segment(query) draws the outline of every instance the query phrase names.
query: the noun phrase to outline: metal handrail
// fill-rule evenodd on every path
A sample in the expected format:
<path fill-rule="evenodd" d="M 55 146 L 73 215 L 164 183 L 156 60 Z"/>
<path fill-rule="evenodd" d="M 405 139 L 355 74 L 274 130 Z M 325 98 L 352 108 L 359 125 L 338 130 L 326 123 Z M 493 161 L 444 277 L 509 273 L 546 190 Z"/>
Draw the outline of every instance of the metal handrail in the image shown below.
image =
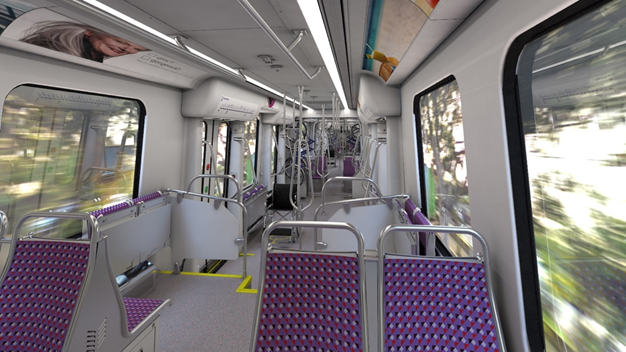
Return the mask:
<path fill-rule="evenodd" d="M 129 131 L 128 131 L 123 134 L 119 150 L 117 153 L 118 157 L 117 161 L 116 168 L 117 169 L 121 170 L 123 161 L 124 153 L 126 145 L 126 141 L 128 136 L 133 136 L 133 140 L 134 142 L 133 146 L 136 146 L 137 141 L 136 134 L 136 133 Z"/>
<path fill-rule="evenodd" d="M 364 257 L 365 245 L 363 236 L 359 230 L 350 223 L 334 222 L 296 221 L 278 221 L 270 224 L 263 233 L 261 240 L 261 260 L 260 267 L 262 271 L 266 265 L 269 240 L 269 236 L 275 228 L 312 228 L 341 229 L 346 230 L 354 234 L 358 243 L 358 250 L 357 254 L 359 271 L 359 291 L 360 301 L 362 352 L 368 352 L 369 348 L 367 338 L 367 305 L 365 297 L 365 264 Z M 259 293 L 257 296 L 256 315 L 251 342 L 251 351 L 256 351 L 255 345 L 257 340 L 260 314 L 262 308 L 265 283 L 265 276 L 260 274 L 259 287 Z"/>
<path fill-rule="evenodd" d="M 219 197 L 206 194 L 201 194 L 193 192 L 172 189 L 168 188 L 168 189 L 162 192 L 163 194 L 176 193 L 177 195 L 177 200 L 180 199 L 180 203 L 186 194 L 187 195 L 219 201 L 223 201 L 229 203 L 233 203 L 240 207 L 242 211 L 242 215 L 240 223 L 240 231 L 242 236 L 243 242 L 243 271 L 242 278 L 247 278 L 247 236 L 245 226 L 245 222 L 247 218 L 247 210 L 245 206 L 242 201 L 224 197 Z M 223 175 L 198 175 L 201 176 L 223 176 Z M 231 175 L 224 175 L 229 177 Z"/>
<path fill-rule="evenodd" d="M 227 179 L 233 182 L 234 182 L 235 186 L 236 186 L 237 190 L 235 197 L 239 201 L 243 200 L 240 198 L 244 195 L 241 191 L 241 187 L 238 180 L 233 176 L 231 175 L 221 175 L 206 174 L 202 175 L 198 175 L 191 179 L 188 184 L 187 191 L 185 192 L 190 193 L 191 191 L 191 187 L 193 183 L 195 180 L 204 178 L 211 179 Z M 179 202 L 183 200 L 180 198 Z M 228 195 L 223 195 L 226 196 Z"/>
<path fill-rule="evenodd" d="M 380 196 L 363 198 L 348 199 L 337 201 L 325 203 L 324 200 L 316 209 L 314 215 L 314 221 L 318 221 L 318 216 L 320 211 L 324 209 L 326 206 L 341 205 L 356 203 L 374 201 L 372 202 L 386 201 L 390 201 L 394 199 L 406 199 L 410 198 L 410 195 L 402 194 L 398 195 Z M 314 232 L 314 238 L 316 244 L 319 241 L 317 228 Z"/>
<path fill-rule="evenodd" d="M 380 188 L 376 182 L 371 179 L 367 177 L 354 177 L 340 176 L 336 176 L 338 177 L 333 177 L 328 179 L 324 184 L 322 188 L 322 192 L 321 196 L 322 200 L 322 204 L 325 204 L 325 192 L 328 185 L 329 184 L 336 181 L 361 181 L 369 183 L 373 185 L 378 193 L 382 193 L 381 192 Z"/>
<path fill-rule="evenodd" d="M 290 50 L 280 39 L 274 32 L 271 28 L 264 20 L 261 16 L 247 0 L 238 0 L 242 6 L 259 25 L 266 33 L 278 46 L 284 53 L 301 71 L 307 78 L 311 80 L 317 76 L 322 70 L 324 66 L 319 66 L 313 75 L 310 75 L 306 70 L 299 62 L 296 57 L 292 54 Z"/>
<path fill-rule="evenodd" d="M 105 168 L 99 167 L 90 167 L 84 171 L 81 175 L 80 179 L 81 185 L 85 185 L 84 181 L 86 181 L 84 178 L 88 171 L 107 171 L 121 174 L 123 176 L 124 182 L 124 188 L 126 188 L 128 183 L 126 176 L 120 169 Z"/>
<path fill-rule="evenodd" d="M 384 291 L 384 261 L 385 255 L 384 244 L 384 240 L 388 234 L 395 232 L 432 232 L 454 234 L 466 234 L 478 239 L 482 246 L 483 253 L 478 253 L 476 260 L 480 261 L 484 264 L 490 303 L 495 327 L 497 332 L 501 350 L 506 352 L 503 338 L 503 334 L 495 301 L 491 275 L 489 251 L 487 243 L 480 234 L 470 228 L 437 226 L 425 225 L 390 225 L 383 230 L 380 235 L 378 241 L 378 291 L 379 347 L 380 351 L 384 351 L 385 347 L 385 338 Z M 421 258 L 442 260 L 441 257 L 412 256 Z"/>
<path fill-rule="evenodd" d="M 380 148 L 382 145 L 382 143 L 376 141 L 377 145 L 375 149 L 375 153 L 374 158 L 369 175 L 364 175 L 367 177 L 371 178 L 373 177 L 373 173 L 376 167 L 376 165 L 380 149 Z M 366 194 L 371 192 L 370 189 L 371 184 L 366 187 L 364 185 L 366 193 Z"/>

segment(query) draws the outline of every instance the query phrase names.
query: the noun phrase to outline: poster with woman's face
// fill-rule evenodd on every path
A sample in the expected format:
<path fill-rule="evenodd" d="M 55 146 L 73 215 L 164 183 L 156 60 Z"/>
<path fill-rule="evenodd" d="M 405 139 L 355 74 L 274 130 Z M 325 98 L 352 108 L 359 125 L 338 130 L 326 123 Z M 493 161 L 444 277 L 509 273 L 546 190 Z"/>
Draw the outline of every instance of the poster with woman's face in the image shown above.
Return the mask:
<path fill-rule="evenodd" d="M 41 55 L 50 56 L 68 61 L 85 64 L 84 60 L 78 60 L 71 58 L 75 57 L 106 65 L 100 68 L 105 69 L 109 66 L 123 69 L 130 72 L 135 76 L 142 75 L 158 78 L 159 82 L 168 81 L 179 87 L 194 87 L 198 80 L 206 77 L 207 73 L 168 57 L 153 51 L 126 38 L 113 35 L 96 27 L 72 19 L 45 8 L 40 8 L 22 0 L 0 0 L 0 38 L 9 39 L 12 47 L 23 48 Z M 68 55 L 72 57 L 51 53 L 49 50 Z M 32 45 L 25 48 L 24 44 Z"/>

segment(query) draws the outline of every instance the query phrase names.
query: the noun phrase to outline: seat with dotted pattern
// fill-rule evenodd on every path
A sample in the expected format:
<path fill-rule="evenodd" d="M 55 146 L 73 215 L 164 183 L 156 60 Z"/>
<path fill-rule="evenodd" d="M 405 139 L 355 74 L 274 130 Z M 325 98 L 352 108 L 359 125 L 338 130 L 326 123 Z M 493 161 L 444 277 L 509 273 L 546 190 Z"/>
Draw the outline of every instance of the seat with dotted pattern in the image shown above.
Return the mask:
<path fill-rule="evenodd" d="M 17 243 L 11 264 L 0 287 L 0 350 L 25 352 L 32 351 L 61 351 L 68 333 L 69 326 L 76 309 L 80 291 L 84 284 L 89 258 L 90 244 L 85 242 L 40 240 L 22 240 Z"/>

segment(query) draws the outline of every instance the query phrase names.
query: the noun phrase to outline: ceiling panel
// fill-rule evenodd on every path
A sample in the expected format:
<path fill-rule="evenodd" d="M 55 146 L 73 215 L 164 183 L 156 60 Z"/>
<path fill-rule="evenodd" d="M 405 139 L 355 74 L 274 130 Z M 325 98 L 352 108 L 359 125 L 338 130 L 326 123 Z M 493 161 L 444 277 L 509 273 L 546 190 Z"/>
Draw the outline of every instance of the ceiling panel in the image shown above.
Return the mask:
<path fill-rule="evenodd" d="M 258 28 L 258 25 L 236 0 L 140 0 L 125 0 L 151 15 L 160 19 L 175 28 L 181 31 L 226 29 L 245 28 Z M 250 2 L 268 24 L 273 27 L 285 26 L 284 24 L 268 0 L 251 0 Z"/>
<path fill-rule="evenodd" d="M 402 59 L 389 79 L 386 84 L 392 86 L 400 85 L 427 58 L 463 21 L 463 19 L 457 19 L 453 20 L 440 20 L 434 21 L 428 20 L 426 24 L 420 31 L 417 36 L 404 55 Z"/>
<path fill-rule="evenodd" d="M 309 80 L 291 61 L 267 35 L 236 0 L 99 0 L 104 3 L 166 34 L 182 34 L 187 37 L 186 44 L 234 68 L 242 68 L 245 74 L 275 89 L 297 98 L 297 85 L 304 85 L 307 92 L 304 96 L 304 100 L 307 105 L 316 108 L 321 106 L 319 102 L 330 102 L 335 89 L 328 72 L 324 69 L 314 80 Z M 286 46 L 296 37 L 292 30 L 307 29 L 306 22 L 296 1 L 292 0 L 249 0 Z M 313 74 L 318 66 L 325 66 L 312 36 L 309 34 L 291 51 L 309 74 Z M 341 6 L 333 8 L 333 26 L 337 28 L 344 27 Z M 258 55 L 272 55 L 275 59 L 275 64 L 284 66 L 278 72 L 262 62 Z M 347 61 L 345 51 L 340 58 L 343 63 Z M 351 84 L 344 84 L 347 90 Z M 347 91 L 348 97 L 354 93 Z M 345 78 L 346 72 L 341 73 Z"/>

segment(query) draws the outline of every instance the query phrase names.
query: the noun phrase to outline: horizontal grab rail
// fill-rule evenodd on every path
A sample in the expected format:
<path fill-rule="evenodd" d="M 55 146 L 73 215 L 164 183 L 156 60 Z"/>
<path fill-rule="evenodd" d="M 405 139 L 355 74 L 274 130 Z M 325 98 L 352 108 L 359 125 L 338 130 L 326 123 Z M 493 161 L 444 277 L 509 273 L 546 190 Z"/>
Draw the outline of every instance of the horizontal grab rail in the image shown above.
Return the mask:
<path fill-rule="evenodd" d="M 372 185 L 375 186 L 377 193 L 379 194 L 381 193 L 380 188 L 377 183 L 370 178 L 364 177 L 351 177 L 341 176 L 337 176 L 335 177 L 329 178 L 324 184 L 322 188 L 322 204 L 325 204 L 325 192 L 328 185 L 329 184 L 338 181 L 344 182 L 347 181 L 362 181 Z"/>
<path fill-rule="evenodd" d="M 235 196 L 239 201 L 241 201 L 240 197 L 242 196 L 241 187 L 238 180 L 233 176 L 231 175 L 216 175 L 210 174 L 208 175 L 198 175 L 191 179 L 189 183 L 188 184 L 187 191 L 185 191 L 189 193 L 191 191 L 191 187 L 194 181 L 198 179 L 227 179 L 233 182 L 235 185 L 237 189 Z"/>
<path fill-rule="evenodd" d="M 310 81 L 317 76 L 321 72 L 324 67 L 322 66 L 318 67 L 316 71 L 312 76 L 306 70 L 299 62 L 296 57 L 292 54 L 290 50 L 280 39 L 271 28 L 264 20 L 261 16 L 247 0 L 238 0 L 242 6 L 267 34 L 278 46 L 284 53 L 301 71 Z"/>

